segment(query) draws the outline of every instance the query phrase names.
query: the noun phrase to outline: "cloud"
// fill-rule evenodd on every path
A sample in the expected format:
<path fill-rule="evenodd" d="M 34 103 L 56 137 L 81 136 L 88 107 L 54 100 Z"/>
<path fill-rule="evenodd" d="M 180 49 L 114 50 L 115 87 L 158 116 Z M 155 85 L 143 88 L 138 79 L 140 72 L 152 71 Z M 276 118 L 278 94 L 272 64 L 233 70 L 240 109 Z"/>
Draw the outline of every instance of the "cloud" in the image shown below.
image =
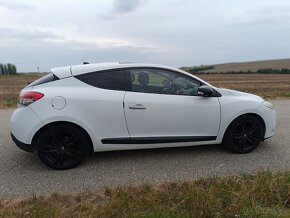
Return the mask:
<path fill-rule="evenodd" d="M 31 10 L 35 8 L 31 5 L 26 3 L 20 3 L 10 0 L 8 1 L 4 0 L 0 0 L 0 7 L 1 7 L 11 10 L 15 11 L 16 10 Z"/>
<path fill-rule="evenodd" d="M 116 37 L 88 36 L 76 35 L 62 36 L 51 31 L 39 28 L 25 28 L 19 29 L 0 26 L 0 46 L 5 47 L 10 44 L 19 42 L 21 43 L 25 42 L 27 44 L 31 45 L 39 43 L 62 43 L 64 44 L 69 43 L 75 48 L 80 48 L 80 50 L 85 46 L 91 47 L 106 48 L 119 48 L 123 47 L 132 48 L 154 52 L 162 51 L 160 47 L 148 43 L 140 42 L 134 40 L 124 39 Z"/>
<path fill-rule="evenodd" d="M 103 20 L 114 20 L 116 17 L 116 15 L 125 14 L 132 12 L 138 8 L 145 0 L 114 0 L 112 3 L 111 10 L 107 13 L 104 14 L 103 12 L 100 16 L 100 18 Z"/>
<path fill-rule="evenodd" d="M 113 13 L 121 14 L 128 13 L 133 11 L 138 7 L 140 6 L 142 2 L 145 2 L 142 0 L 114 0 L 113 5 Z"/>
<path fill-rule="evenodd" d="M 35 71 L 38 65 L 42 71 L 47 71 L 52 67 L 68 65 L 79 64 L 84 61 L 95 62 L 104 62 L 121 61 L 125 62 L 136 61 L 143 62 L 141 61 L 154 62 L 163 51 L 159 48 L 149 44 L 132 41 L 127 39 L 90 36 L 92 37 L 69 36 L 71 37 L 64 36 L 60 37 L 60 35 L 50 31 L 35 28 L 33 29 L 19 29 L 3 27 L 0 26 L 0 60 L 3 62 L 11 62 L 17 65 L 20 72 L 30 72 Z"/>
<path fill-rule="evenodd" d="M 29 41 L 33 42 L 35 40 L 59 40 L 63 38 L 59 36 L 50 31 L 35 29 L 21 29 L 2 27 L 0 25 L 0 39 L 5 40 L 7 41 L 5 42 L 12 41 Z M 1 41 L 0 44 L 1 46 Z"/>
<path fill-rule="evenodd" d="M 157 59 L 160 57 L 160 53 L 153 51 L 153 49 L 144 47 L 124 46 L 108 46 L 104 47 L 94 43 L 74 41 L 49 41 L 45 43 L 37 41 L 32 44 L 17 42 L 7 46 L 0 46 L 1 50 L 0 55 L 0 60 L 3 62 L 11 62 L 17 65 L 20 72 L 31 72 L 36 71 L 36 67 L 39 66 L 41 71 L 49 71 L 50 68 L 60 66 L 80 64 L 85 61 L 92 63 L 103 62 L 132 62 L 130 61 L 139 62 L 149 62 L 162 63 Z"/>

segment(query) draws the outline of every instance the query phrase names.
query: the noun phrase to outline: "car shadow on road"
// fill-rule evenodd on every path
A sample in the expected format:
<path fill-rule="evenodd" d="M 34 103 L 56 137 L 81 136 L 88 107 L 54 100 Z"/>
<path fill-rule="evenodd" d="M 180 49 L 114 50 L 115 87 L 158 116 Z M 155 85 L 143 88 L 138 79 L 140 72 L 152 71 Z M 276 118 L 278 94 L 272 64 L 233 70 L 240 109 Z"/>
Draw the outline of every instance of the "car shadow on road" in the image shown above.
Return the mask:
<path fill-rule="evenodd" d="M 119 160 L 123 159 L 128 161 L 138 159 L 140 160 L 145 159 L 172 158 L 186 156 L 196 156 L 213 154 L 230 153 L 221 145 L 197 145 L 195 146 L 178 147 L 162 148 L 145 149 L 129 150 L 111 151 L 101 152 L 96 152 L 91 154 L 84 165 L 91 164 L 95 162 L 106 161 L 113 161 L 117 159 Z"/>
<path fill-rule="evenodd" d="M 186 161 L 194 162 L 197 164 L 211 164 L 211 161 L 216 162 L 221 162 L 230 163 L 234 160 L 242 163 L 247 160 L 253 160 L 258 157 L 256 156 L 271 157 L 273 153 L 274 146 L 267 142 L 262 142 L 260 146 L 250 153 L 246 154 L 238 154 L 232 153 L 226 149 L 221 145 L 203 145 L 183 147 L 163 148 L 150 149 L 130 150 L 117 151 L 99 152 L 93 154 L 79 167 L 84 168 L 88 167 L 89 168 L 99 166 L 113 165 L 114 163 L 123 164 L 127 166 L 131 164 L 149 164 L 154 165 L 158 167 L 159 162 L 171 164 L 170 163 L 174 162 L 174 164 L 185 164 Z"/>
<path fill-rule="evenodd" d="M 237 159 L 241 158 L 245 158 L 245 155 L 254 155 L 256 152 L 269 153 L 268 149 L 264 150 L 262 145 L 268 143 L 262 143 L 256 150 L 249 154 L 240 155 L 231 153 L 227 150 L 221 145 L 204 145 L 181 147 L 163 148 L 147 149 L 129 150 L 115 151 L 97 152 L 92 154 L 80 165 L 73 169 L 66 171 L 68 172 L 73 171 L 73 172 L 82 170 L 87 169 L 97 168 L 101 166 L 109 169 L 109 167 L 117 164 L 122 165 L 146 164 L 150 163 L 157 166 L 159 162 L 165 162 L 169 164 L 171 162 L 175 162 L 175 164 L 182 163 L 186 160 L 188 161 L 202 159 L 207 159 L 218 158 L 222 157 L 226 160 L 228 158 L 233 158 L 234 155 Z M 15 165 L 20 172 L 22 167 L 24 171 L 48 171 L 53 170 L 42 164 L 38 158 L 36 153 L 32 154 L 17 150 L 14 155 L 12 155 L 10 159 Z"/>

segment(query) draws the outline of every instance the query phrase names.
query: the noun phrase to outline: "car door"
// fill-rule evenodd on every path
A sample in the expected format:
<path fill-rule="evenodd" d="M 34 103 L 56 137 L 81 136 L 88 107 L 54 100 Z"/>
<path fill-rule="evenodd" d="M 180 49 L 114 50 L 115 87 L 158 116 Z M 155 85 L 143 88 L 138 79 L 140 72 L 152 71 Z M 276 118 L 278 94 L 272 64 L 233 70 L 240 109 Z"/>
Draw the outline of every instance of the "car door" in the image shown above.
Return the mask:
<path fill-rule="evenodd" d="M 125 94 L 131 84 L 130 83 L 129 73 L 124 69 L 113 69 L 109 70 L 105 70 L 87 73 L 75 76 L 75 78 L 88 85 L 79 85 L 80 88 L 71 91 L 76 93 L 74 100 L 78 95 L 81 99 L 74 101 L 75 105 L 71 109 L 76 111 L 79 119 L 89 125 L 90 127 L 95 133 L 98 139 L 115 138 L 128 138 L 129 136 L 125 119 L 123 102 Z"/>
<path fill-rule="evenodd" d="M 202 83 L 189 76 L 173 71 L 160 68 L 131 68 L 130 72 L 132 84 L 132 90 L 125 93 L 124 106 L 126 120 L 129 133 L 132 141 L 140 139 L 145 143 L 181 142 L 192 141 L 204 141 L 215 140 L 218 133 L 220 118 L 220 106 L 217 97 L 207 97 L 197 96 L 197 89 Z"/>

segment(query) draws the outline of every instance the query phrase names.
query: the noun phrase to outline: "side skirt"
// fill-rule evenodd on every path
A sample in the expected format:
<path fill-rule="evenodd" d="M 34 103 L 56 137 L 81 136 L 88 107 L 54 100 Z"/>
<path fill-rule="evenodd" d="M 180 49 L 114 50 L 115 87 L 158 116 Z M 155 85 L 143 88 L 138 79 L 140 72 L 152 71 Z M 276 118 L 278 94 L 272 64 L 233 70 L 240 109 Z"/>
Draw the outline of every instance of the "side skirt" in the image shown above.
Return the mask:
<path fill-rule="evenodd" d="M 101 140 L 103 144 L 150 144 L 169 143 L 190 142 L 207 141 L 212 141 L 216 140 L 217 137 L 215 136 L 179 136 L 177 137 L 141 137 L 121 138 L 109 138 L 103 139 Z"/>

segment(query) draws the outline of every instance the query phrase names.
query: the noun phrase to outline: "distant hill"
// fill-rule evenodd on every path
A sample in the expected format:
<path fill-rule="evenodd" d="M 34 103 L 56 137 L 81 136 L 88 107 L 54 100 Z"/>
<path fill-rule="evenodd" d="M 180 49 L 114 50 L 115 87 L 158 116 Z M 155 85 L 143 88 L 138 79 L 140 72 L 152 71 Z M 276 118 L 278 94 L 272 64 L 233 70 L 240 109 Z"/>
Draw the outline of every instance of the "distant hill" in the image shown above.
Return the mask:
<path fill-rule="evenodd" d="M 290 59 L 277 59 L 275 60 L 265 60 L 261 61 L 243 62 L 236 62 L 220 64 L 212 65 L 206 65 L 191 67 L 185 67 L 181 69 L 194 73 L 197 71 L 200 73 L 219 73 L 240 72 L 257 72 L 258 70 L 265 69 L 281 70 L 282 69 L 290 69 Z"/>

